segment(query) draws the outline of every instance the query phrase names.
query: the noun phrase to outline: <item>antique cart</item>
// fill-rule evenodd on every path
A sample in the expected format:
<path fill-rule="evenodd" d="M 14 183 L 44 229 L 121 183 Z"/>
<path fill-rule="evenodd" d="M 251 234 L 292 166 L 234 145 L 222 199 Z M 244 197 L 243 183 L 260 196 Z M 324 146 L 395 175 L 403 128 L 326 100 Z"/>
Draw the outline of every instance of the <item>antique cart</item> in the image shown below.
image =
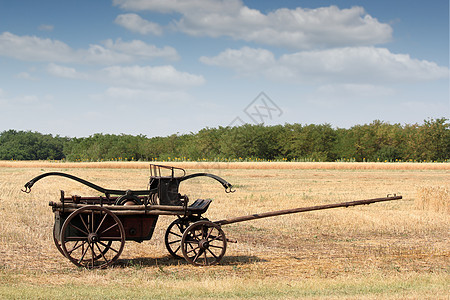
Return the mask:
<path fill-rule="evenodd" d="M 27 182 L 23 191 L 29 193 L 35 182 L 47 176 L 61 176 L 75 180 L 101 193 L 101 196 L 91 197 L 71 196 L 67 198 L 62 190 L 59 202 L 49 202 L 55 215 L 53 238 L 58 250 L 76 266 L 88 268 L 104 268 L 114 263 L 120 257 L 126 240 L 140 242 L 151 239 L 159 216 L 165 215 L 177 217 L 168 227 L 165 234 L 165 244 L 168 251 L 173 257 L 182 258 L 194 265 L 213 265 L 219 263 L 225 254 L 228 241 L 222 229 L 223 225 L 279 215 L 340 207 L 346 207 L 400 199 L 402 196 L 395 196 L 293 209 L 270 212 L 221 220 L 213 222 L 203 217 L 211 203 L 211 199 L 198 199 L 190 204 L 187 196 L 179 194 L 179 186 L 181 182 L 192 178 L 204 176 L 214 179 L 221 183 L 227 193 L 234 192 L 232 185 L 218 176 L 207 173 L 197 173 L 186 175 L 185 169 L 158 165 L 150 165 L 150 177 L 148 189 L 142 190 L 122 190 L 106 189 L 73 175 L 57 172 L 44 173 Z"/>

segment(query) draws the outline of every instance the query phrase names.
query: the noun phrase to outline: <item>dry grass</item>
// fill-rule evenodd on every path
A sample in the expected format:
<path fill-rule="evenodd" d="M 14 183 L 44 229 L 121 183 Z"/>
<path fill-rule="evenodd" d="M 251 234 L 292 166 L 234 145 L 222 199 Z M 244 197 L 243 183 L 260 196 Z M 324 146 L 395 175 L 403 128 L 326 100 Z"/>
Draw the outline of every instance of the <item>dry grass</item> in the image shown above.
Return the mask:
<path fill-rule="evenodd" d="M 151 162 L 155 164 L 161 164 L 188 169 L 205 169 L 209 170 L 226 169 L 270 169 L 305 170 L 317 169 L 330 170 L 450 170 L 450 163 L 420 163 L 404 162 L 394 163 L 372 162 L 271 162 L 260 162 L 256 163 L 252 162 Z M 87 168 L 91 169 L 95 168 L 106 169 L 149 169 L 149 162 L 73 162 L 51 161 L 0 161 L 0 168 L 73 168 Z"/>
<path fill-rule="evenodd" d="M 114 268 L 98 271 L 79 270 L 58 253 L 52 242 L 53 213 L 46 203 L 58 200 L 60 188 L 68 194 L 93 195 L 97 193 L 69 179 L 50 177 L 36 183 L 30 195 L 19 192 L 23 184 L 33 177 L 47 171 L 63 171 L 86 179 L 106 188 L 141 189 L 146 187 L 148 178 L 148 164 L 134 163 L 109 163 L 78 164 L 6 162 L 0 170 L 0 273 L 0 297 L 21 298 L 10 294 L 19 281 L 21 286 L 46 295 L 49 290 L 62 295 L 64 290 L 74 290 L 73 298 L 91 295 L 89 289 L 111 298 L 140 298 L 144 292 L 157 298 L 294 298 L 302 297 L 387 298 L 447 298 L 450 263 L 450 221 L 447 214 L 417 208 L 418 186 L 444 186 L 449 183 L 450 175 L 448 168 L 434 169 L 327 169 L 319 166 L 305 170 L 298 167 L 301 163 L 293 163 L 294 168 L 282 169 L 291 163 L 272 163 L 273 169 L 267 169 L 267 165 L 243 163 L 241 169 L 223 168 L 221 164 L 197 164 L 195 169 L 188 169 L 189 173 L 208 171 L 223 177 L 236 186 L 238 192 L 226 195 L 219 184 L 207 178 L 196 178 L 182 184 L 180 190 L 192 199 L 208 197 L 214 200 L 205 216 L 212 220 L 274 210 L 379 197 L 394 193 L 403 194 L 403 200 L 345 209 L 338 209 L 283 216 L 223 226 L 226 236 L 238 240 L 238 244 L 230 244 L 220 266 L 197 268 L 169 257 L 163 243 L 164 232 L 172 218 L 161 216 L 152 240 L 141 243 L 127 242 L 120 261 Z M 136 286 L 144 287 L 141 292 L 136 291 Z M 445 164 L 430 164 L 430 166 L 448 166 Z"/>
<path fill-rule="evenodd" d="M 425 187 L 419 187 L 418 189 L 417 196 L 415 202 L 415 206 L 417 209 L 428 210 L 450 214 L 450 186 L 429 186 Z"/>

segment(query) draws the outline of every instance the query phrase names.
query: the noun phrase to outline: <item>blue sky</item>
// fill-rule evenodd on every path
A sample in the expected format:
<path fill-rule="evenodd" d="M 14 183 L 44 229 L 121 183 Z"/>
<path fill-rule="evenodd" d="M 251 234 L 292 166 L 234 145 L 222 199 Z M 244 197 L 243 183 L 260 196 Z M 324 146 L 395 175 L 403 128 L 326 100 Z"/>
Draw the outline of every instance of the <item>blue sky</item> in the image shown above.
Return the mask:
<path fill-rule="evenodd" d="M 338 1 L 312 0 L 308 1 L 168 0 L 36 1 L 26 0 L 10 1 L 0 0 L 0 131 L 11 129 L 28 130 L 74 137 L 88 136 L 95 133 L 142 134 L 150 137 L 195 132 L 203 128 L 263 122 L 268 125 L 289 123 L 316 124 L 328 123 L 335 127 L 347 127 L 371 122 L 376 119 L 394 123 L 422 123 L 424 119 L 450 117 L 449 82 L 449 2 L 440 0 L 428 1 Z"/>

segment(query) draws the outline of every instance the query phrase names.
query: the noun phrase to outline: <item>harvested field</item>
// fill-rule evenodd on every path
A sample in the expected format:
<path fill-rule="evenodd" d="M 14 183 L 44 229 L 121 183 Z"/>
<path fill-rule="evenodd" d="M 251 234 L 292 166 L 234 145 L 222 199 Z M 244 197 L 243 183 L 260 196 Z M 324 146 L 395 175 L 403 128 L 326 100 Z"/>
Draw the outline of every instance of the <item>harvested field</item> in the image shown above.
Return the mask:
<path fill-rule="evenodd" d="M 394 163 L 372 162 L 271 162 L 190 162 L 151 162 L 157 164 L 162 164 L 182 168 L 195 170 L 199 169 L 214 170 L 218 169 L 222 170 L 227 169 L 253 169 L 308 170 L 312 169 L 329 170 L 450 170 L 450 163 L 420 163 L 404 162 Z M 98 168 L 103 169 L 149 169 L 149 162 L 122 162 L 118 161 L 90 162 L 72 162 L 50 161 L 0 161 L 0 168 L 18 168 L 22 167 L 27 168 L 85 168 L 94 169 Z"/>
<path fill-rule="evenodd" d="M 422 186 L 417 189 L 417 195 L 415 203 L 416 208 L 426 210 L 432 210 L 437 212 L 441 212 L 445 213 L 450 214 L 450 189 L 446 186 Z"/>
<path fill-rule="evenodd" d="M 30 195 L 20 192 L 23 184 L 33 177 L 47 171 L 62 171 L 84 178 L 106 188 L 141 189 L 146 187 L 148 178 L 148 163 L 90 163 L 18 162 L 0 162 L 0 298 L 54 298 L 59 297 L 82 298 L 150 298 L 154 299 L 189 298 L 332 298 L 371 299 L 376 298 L 447 299 L 450 279 L 450 221 L 448 212 L 421 203 L 432 203 L 434 194 L 424 191 L 422 187 L 436 187 L 449 190 L 450 169 L 448 164 L 268 163 L 170 163 L 187 169 L 188 173 L 209 172 L 217 174 L 235 185 L 238 192 L 226 195 L 219 184 L 207 178 L 199 178 L 183 183 L 179 189 L 192 198 L 212 198 L 213 202 L 205 216 L 212 220 L 276 210 L 381 197 L 394 193 L 404 195 L 402 200 L 350 208 L 342 208 L 276 217 L 222 226 L 227 237 L 238 240 L 238 244 L 230 244 L 221 265 L 210 267 L 194 267 L 169 256 L 163 242 L 164 232 L 173 218 L 161 216 L 152 240 L 141 243 L 127 242 L 119 263 L 110 269 L 89 271 L 78 269 L 60 254 L 53 244 L 52 235 L 53 215 L 47 201 L 57 201 L 62 188 L 67 194 L 96 195 L 96 192 L 68 179 L 51 177 L 36 183 Z M 447 208 L 449 200 L 446 193 L 439 200 Z"/>

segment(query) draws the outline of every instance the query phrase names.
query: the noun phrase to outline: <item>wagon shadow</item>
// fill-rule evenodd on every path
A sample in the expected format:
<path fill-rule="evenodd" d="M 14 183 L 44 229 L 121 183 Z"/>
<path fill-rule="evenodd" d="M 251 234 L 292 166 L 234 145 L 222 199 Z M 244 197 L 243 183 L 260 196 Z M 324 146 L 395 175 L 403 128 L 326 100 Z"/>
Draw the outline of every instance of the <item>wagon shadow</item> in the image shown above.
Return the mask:
<path fill-rule="evenodd" d="M 156 258 L 144 257 L 129 259 L 118 259 L 114 265 L 119 268 L 136 267 L 168 266 L 191 265 L 183 259 L 177 259 L 172 257 L 169 255 L 164 257 Z M 222 259 L 219 265 L 225 266 L 229 266 L 247 264 L 251 264 L 257 262 L 267 262 L 267 260 L 262 259 L 255 256 L 227 256 Z"/>

